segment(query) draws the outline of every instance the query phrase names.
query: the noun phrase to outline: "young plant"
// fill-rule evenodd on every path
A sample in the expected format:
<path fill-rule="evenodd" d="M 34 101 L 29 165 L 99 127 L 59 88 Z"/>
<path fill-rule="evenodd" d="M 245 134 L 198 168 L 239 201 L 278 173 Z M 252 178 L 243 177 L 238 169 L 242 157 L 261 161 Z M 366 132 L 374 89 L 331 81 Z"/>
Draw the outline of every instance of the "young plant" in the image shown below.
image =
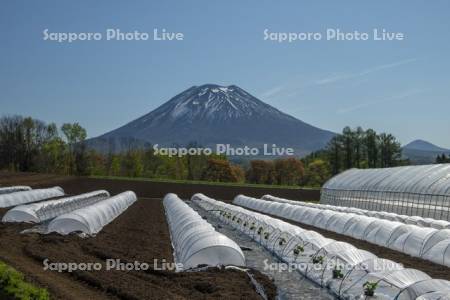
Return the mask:
<path fill-rule="evenodd" d="M 299 254 L 304 252 L 304 247 L 300 245 L 297 245 L 294 249 L 293 251 L 296 256 L 300 255 Z"/>
<path fill-rule="evenodd" d="M 279 246 L 283 246 L 286 242 L 286 239 L 284 238 L 280 238 L 279 240 L 279 244 L 278 242 Z"/>
<path fill-rule="evenodd" d="M 255 228 L 255 223 L 253 222 L 250 227 L 250 230 L 253 230 L 251 231 L 255 230 L 256 226 Z"/>
<path fill-rule="evenodd" d="M 314 256 L 312 260 L 313 264 L 322 264 L 324 259 L 324 257 L 322 256 Z"/>
<path fill-rule="evenodd" d="M 246 227 L 247 227 L 248 223 L 246 222 L 244 222 L 243 226 Z"/>
<path fill-rule="evenodd" d="M 268 240 L 267 239 L 269 238 L 270 234 L 269 232 L 265 232 L 264 235 L 264 239 Z"/>
<path fill-rule="evenodd" d="M 333 279 L 339 279 L 343 278 L 343 274 L 341 268 L 337 267 L 339 266 L 334 266 L 336 267 L 333 270 Z"/>
<path fill-rule="evenodd" d="M 376 288 L 377 288 L 378 284 L 377 282 L 372 282 L 368 281 L 363 284 L 364 290 L 364 295 L 367 296 L 374 296 Z"/>
<path fill-rule="evenodd" d="M 259 227 L 257 233 L 259 235 L 263 234 L 262 233 L 263 227 Z"/>

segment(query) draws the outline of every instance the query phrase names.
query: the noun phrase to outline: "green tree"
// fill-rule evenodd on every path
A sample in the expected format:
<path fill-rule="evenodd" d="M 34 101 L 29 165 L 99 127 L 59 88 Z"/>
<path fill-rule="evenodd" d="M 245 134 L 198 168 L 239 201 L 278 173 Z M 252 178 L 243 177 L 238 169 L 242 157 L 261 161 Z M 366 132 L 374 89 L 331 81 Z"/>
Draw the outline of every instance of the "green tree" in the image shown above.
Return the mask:
<path fill-rule="evenodd" d="M 69 124 L 71 123 L 66 123 L 62 125 L 61 129 L 66 139 L 68 145 L 67 164 L 67 174 L 73 174 L 76 172 L 83 172 L 85 168 L 85 164 L 84 160 L 85 156 L 85 147 L 81 146 L 75 147 L 79 144 L 82 144 L 86 138 L 87 135 L 86 130 L 77 123 Z"/>
<path fill-rule="evenodd" d="M 344 128 L 341 136 L 342 146 L 344 154 L 344 167 L 345 169 L 349 169 L 353 167 L 354 149 L 355 151 L 354 145 L 355 147 L 355 135 L 351 128 L 347 126 L 347 127 Z"/>
<path fill-rule="evenodd" d="M 367 153 L 367 163 L 369 168 L 376 168 L 378 165 L 378 160 L 379 148 L 378 150 L 379 137 L 375 131 L 371 129 L 370 129 L 366 131 L 365 140 L 365 145 Z"/>
<path fill-rule="evenodd" d="M 385 167 L 390 167 L 397 166 L 398 162 L 401 158 L 401 146 L 394 136 L 390 134 L 383 133 L 379 136 L 380 146 L 380 150 L 381 162 L 380 167 L 384 168 Z"/>
<path fill-rule="evenodd" d="M 328 144 L 326 149 L 328 154 L 328 160 L 330 164 L 332 172 L 333 175 L 338 174 L 341 170 L 342 166 L 342 162 L 343 150 L 342 140 L 340 136 L 336 136 L 332 138 Z"/>
<path fill-rule="evenodd" d="M 305 176 L 304 185 L 315 187 L 319 187 L 323 185 L 331 176 L 331 169 L 329 164 L 325 161 L 321 159 L 317 159 L 308 164 L 305 170 Z"/>

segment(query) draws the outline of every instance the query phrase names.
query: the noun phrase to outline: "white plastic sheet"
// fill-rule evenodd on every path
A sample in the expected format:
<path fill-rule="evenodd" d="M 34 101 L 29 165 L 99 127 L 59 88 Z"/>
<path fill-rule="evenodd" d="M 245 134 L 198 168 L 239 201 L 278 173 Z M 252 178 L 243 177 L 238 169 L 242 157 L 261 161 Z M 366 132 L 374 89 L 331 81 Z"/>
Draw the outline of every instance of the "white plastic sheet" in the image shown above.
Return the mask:
<path fill-rule="evenodd" d="M 7 194 L 22 191 L 27 191 L 31 190 L 31 187 L 27 186 L 13 186 L 9 187 L 0 187 L 0 195 L 5 194 Z"/>
<path fill-rule="evenodd" d="M 1 194 L 0 197 L 0 207 L 4 208 L 5 207 L 17 206 L 22 204 L 35 202 L 52 198 L 64 196 L 64 190 L 60 187 L 52 187 L 54 188 L 40 189 L 30 190 L 14 192 L 15 193 Z"/>
<path fill-rule="evenodd" d="M 413 216 L 403 215 L 391 212 L 381 211 L 376 211 L 368 210 L 352 207 L 338 206 L 326 204 L 311 203 L 280 198 L 270 195 L 264 195 L 261 199 L 274 202 L 285 203 L 305 207 L 315 208 L 317 209 L 334 211 L 346 213 L 353 213 L 359 215 L 400 222 L 407 224 L 417 225 L 423 227 L 429 227 L 439 229 L 443 229 L 447 228 L 450 229 L 450 222 L 445 220 L 441 220 L 430 218 L 426 218 L 419 216 Z"/>
<path fill-rule="evenodd" d="M 313 206 L 309 204 L 303 206 L 294 204 L 269 201 L 239 195 L 234 198 L 233 203 L 259 211 L 338 233 L 367 241 L 374 244 L 402 252 L 412 256 L 419 257 L 441 264 L 446 265 L 450 264 L 450 229 L 438 229 L 409 224 L 397 221 L 397 217 L 392 220 L 384 219 L 357 214 L 357 211 L 347 212 L 328 210 L 323 207 L 319 208 Z M 264 196 L 265 199 L 274 197 Z"/>
<path fill-rule="evenodd" d="M 224 265 L 245 266 L 245 257 L 239 246 L 233 241 L 224 235 L 218 232 L 196 212 L 174 194 L 167 194 L 164 198 L 163 202 L 170 231 L 174 251 L 175 261 L 183 266 L 180 270 L 184 270 L 196 267 L 200 265 L 207 265 L 211 266 Z"/>
<path fill-rule="evenodd" d="M 70 197 L 62 198 L 54 200 L 43 201 L 41 202 L 18 206 L 11 209 L 2 217 L 2 222 L 17 222 L 40 223 L 47 220 L 52 219 L 58 216 L 95 203 L 105 199 L 110 196 L 107 191 L 101 190 Z"/>
<path fill-rule="evenodd" d="M 138 199 L 133 191 L 128 191 L 95 203 L 89 206 L 58 216 L 50 222 L 47 229 L 47 233 L 54 232 L 65 235 L 74 232 L 81 232 L 90 235 L 94 235 L 99 232 L 108 224 L 121 214 Z"/>
<path fill-rule="evenodd" d="M 415 299 L 418 300 L 450 300 L 450 291 L 445 291 L 441 292 L 433 292 L 425 294 Z"/>
<path fill-rule="evenodd" d="M 450 221 L 450 164 L 435 164 L 433 165 L 409 166 L 378 169 L 350 169 L 332 178 L 324 184 L 321 193 L 321 203 L 342 206 L 355 207 L 375 211 L 387 211 L 399 214 Z"/>
<path fill-rule="evenodd" d="M 400 292 L 398 298 L 399 300 L 408 299 L 417 299 L 419 296 L 424 295 L 438 291 L 442 293 L 445 292 L 450 293 L 450 288 L 448 285 L 448 281 L 439 279 L 429 279 L 427 280 L 419 281 L 415 283 L 410 285 Z"/>
<path fill-rule="evenodd" d="M 207 197 L 201 194 L 196 194 L 191 198 L 196 204 L 214 214 L 222 220 L 252 238 L 285 262 L 306 265 L 306 267 L 300 266 L 297 270 L 322 286 L 327 287 L 337 295 L 344 299 L 358 299 L 364 297 L 364 289 L 363 285 L 366 281 L 379 282 L 380 286 L 376 292 L 376 299 L 394 299 L 401 293 L 405 296 L 405 289 L 422 281 L 432 279 L 421 271 L 410 269 L 405 269 L 400 265 L 391 261 L 378 258 L 370 252 L 358 249 L 347 243 L 326 239 L 316 232 L 304 230 L 300 227 L 289 224 L 275 218 L 248 210 L 242 207 L 228 204 Z M 258 207 L 263 210 L 270 211 L 269 205 L 254 202 L 262 200 L 239 196 L 235 198 L 235 203 L 244 203 L 248 201 L 249 207 Z M 427 284 L 427 293 L 440 291 L 443 287 L 450 288 L 450 282 L 441 280 L 438 284 Z M 336 276 L 334 266 L 340 266 L 336 263 L 346 266 L 340 270 L 343 276 Z M 410 288 L 419 294 L 426 289 Z M 275 206 L 275 210 L 286 213 L 284 208 L 280 210 L 279 206 Z M 249 222 L 239 222 L 240 218 Z M 416 298 L 401 298 L 412 300 Z M 283 230 L 290 230 L 289 234 Z M 291 233 L 297 231 L 296 235 Z M 269 235 L 267 240 L 265 234 Z"/>

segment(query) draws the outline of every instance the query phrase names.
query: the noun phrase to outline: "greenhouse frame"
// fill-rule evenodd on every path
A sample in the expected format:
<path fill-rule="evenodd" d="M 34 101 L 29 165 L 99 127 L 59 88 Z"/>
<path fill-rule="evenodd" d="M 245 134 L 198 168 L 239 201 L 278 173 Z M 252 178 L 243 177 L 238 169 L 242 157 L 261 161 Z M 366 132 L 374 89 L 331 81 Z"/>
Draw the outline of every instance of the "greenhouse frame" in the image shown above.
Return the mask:
<path fill-rule="evenodd" d="M 379 169 L 350 169 L 332 178 L 323 185 L 321 192 L 320 204 L 330 204 L 336 206 L 341 206 L 357 208 L 374 211 L 383 211 L 411 216 L 417 216 L 450 221 L 450 164 L 437 164 L 433 165 L 409 166 Z"/>

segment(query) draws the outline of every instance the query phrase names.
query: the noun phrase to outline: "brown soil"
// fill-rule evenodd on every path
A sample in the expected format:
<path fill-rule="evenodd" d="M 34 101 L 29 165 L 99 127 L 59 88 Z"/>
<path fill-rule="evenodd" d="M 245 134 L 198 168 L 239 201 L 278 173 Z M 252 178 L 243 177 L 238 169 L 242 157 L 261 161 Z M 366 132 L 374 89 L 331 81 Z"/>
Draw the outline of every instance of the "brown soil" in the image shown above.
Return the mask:
<path fill-rule="evenodd" d="M 450 280 L 450 268 L 422 259 L 410 256 L 406 254 L 357 239 L 333 232 L 302 223 L 297 222 L 270 214 L 266 214 L 272 217 L 282 220 L 307 230 L 315 231 L 321 234 L 325 237 L 351 244 L 356 247 L 371 252 L 381 258 L 389 259 L 395 262 L 403 264 L 405 268 L 412 268 L 420 270 L 426 273 L 434 279 L 441 279 Z M 252 210 L 248 208 L 244 207 L 247 209 Z"/>
<path fill-rule="evenodd" d="M 319 201 L 321 192 L 317 189 L 290 189 L 263 187 L 250 187 L 232 186 L 186 183 L 177 183 L 137 180 L 109 179 L 102 179 L 82 177 L 74 177 L 32 173 L 13 173 L 0 171 L 0 185 L 9 185 L 20 184 L 29 185 L 34 188 L 45 187 L 56 185 L 60 186 L 69 194 L 73 194 L 91 191 L 95 189 L 107 189 L 110 193 L 115 194 L 121 192 L 125 189 L 133 190 L 139 197 L 154 198 L 161 198 L 169 192 L 175 193 L 180 197 L 184 199 L 190 198 L 193 194 L 201 192 L 216 199 L 232 200 L 237 194 L 244 194 L 248 196 L 259 198 L 266 194 L 270 194 L 276 196 L 291 199 L 299 199 L 305 201 Z"/>
<path fill-rule="evenodd" d="M 214 268 L 199 272 L 188 272 L 176 273 L 172 271 L 162 271 L 153 269 L 153 260 L 173 262 L 171 244 L 161 199 L 141 199 L 102 230 L 96 237 L 83 239 L 75 235 L 65 236 L 56 235 L 20 234 L 22 230 L 31 226 L 22 224 L 0 224 L 0 259 L 25 274 L 27 280 L 48 289 L 53 299 L 218 299 L 260 299 L 247 275 L 243 272 L 232 270 L 221 270 Z M 27 184 L 34 187 L 60 185 L 72 194 L 78 194 L 89 190 L 102 189 L 110 190 L 112 194 L 133 188 L 128 185 L 128 181 L 109 181 L 100 185 L 96 185 L 99 181 L 84 180 L 80 178 L 62 177 L 48 175 L 26 174 L 16 175 L 11 174 L 0 178 L 0 184 Z M 121 262 L 137 262 L 150 264 L 150 269 L 146 271 L 108 271 L 103 268 L 99 271 L 80 271 L 60 273 L 43 269 L 43 262 L 46 258 L 51 262 L 100 263 L 104 265 L 107 258 L 120 259 Z M 270 299 L 275 299 L 276 288 L 269 278 L 256 271 L 252 271 L 258 282 L 263 285 Z M 0 213 L 0 218 L 6 210 L 2 209 Z"/>

